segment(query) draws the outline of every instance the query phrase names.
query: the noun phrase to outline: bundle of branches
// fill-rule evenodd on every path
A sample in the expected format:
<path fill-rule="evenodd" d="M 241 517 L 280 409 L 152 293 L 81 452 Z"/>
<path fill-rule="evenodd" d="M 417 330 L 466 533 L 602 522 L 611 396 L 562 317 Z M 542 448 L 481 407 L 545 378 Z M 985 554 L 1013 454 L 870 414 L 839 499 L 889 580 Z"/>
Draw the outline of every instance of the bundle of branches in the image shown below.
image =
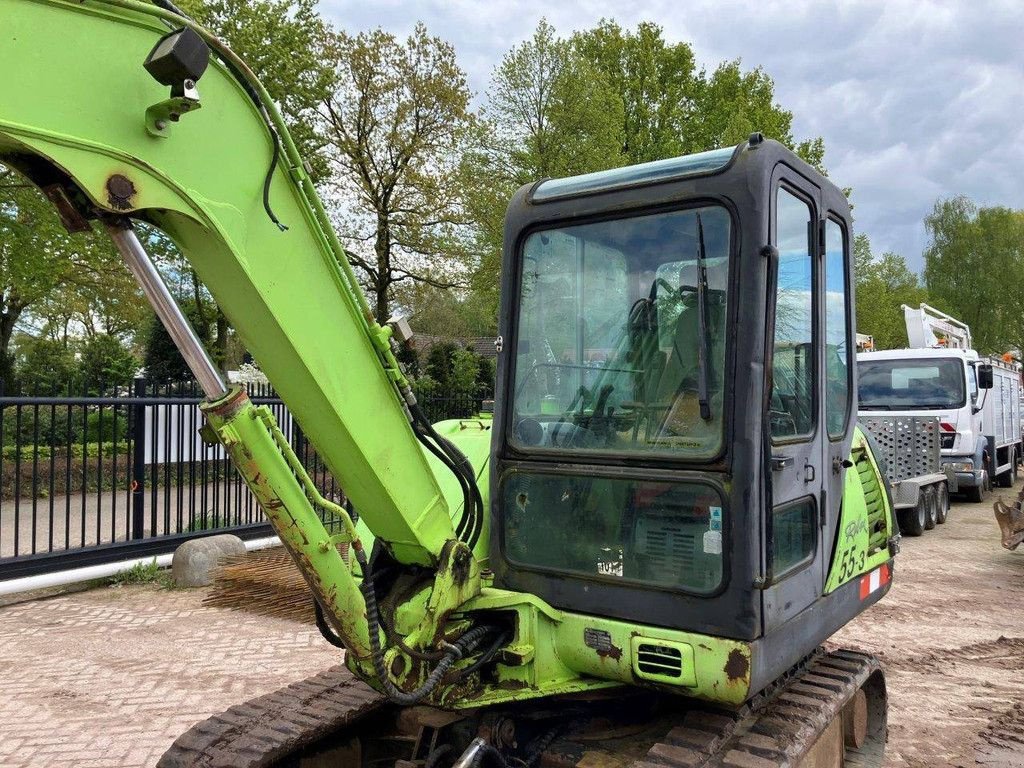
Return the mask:
<path fill-rule="evenodd" d="M 258 614 L 315 624 L 315 617 L 308 587 L 287 551 L 281 546 L 223 558 L 214 573 L 213 587 L 202 603 L 206 605 L 247 611 Z"/>

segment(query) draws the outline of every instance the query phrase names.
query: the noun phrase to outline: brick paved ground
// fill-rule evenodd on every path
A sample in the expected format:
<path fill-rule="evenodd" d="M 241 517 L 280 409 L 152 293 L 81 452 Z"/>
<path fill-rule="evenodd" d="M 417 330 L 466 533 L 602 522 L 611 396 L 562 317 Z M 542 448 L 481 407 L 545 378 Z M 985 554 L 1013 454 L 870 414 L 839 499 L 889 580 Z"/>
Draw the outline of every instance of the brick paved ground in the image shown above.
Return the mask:
<path fill-rule="evenodd" d="M 166 590 L 151 586 L 103 588 L 0 608 L 0 766 L 7 768 L 92 768 L 152 766 L 174 738 L 197 721 L 251 697 L 263 694 L 338 663 L 339 653 L 323 641 L 313 626 L 200 605 L 206 590 Z"/>

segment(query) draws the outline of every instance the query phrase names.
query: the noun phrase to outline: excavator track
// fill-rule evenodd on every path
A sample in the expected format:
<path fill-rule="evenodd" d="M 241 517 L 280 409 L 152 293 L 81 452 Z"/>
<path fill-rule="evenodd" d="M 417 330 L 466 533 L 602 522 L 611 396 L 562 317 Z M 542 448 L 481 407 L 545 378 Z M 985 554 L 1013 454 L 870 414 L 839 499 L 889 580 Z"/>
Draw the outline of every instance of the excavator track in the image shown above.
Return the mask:
<path fill-rule="evenodd" d="M 881 671 L 879 661 L 870 655 L 848 650 L 839 650 L 817 656 L 789 678 L 736 713 L 713 710 L 694 710 L 686 714 L 681 725 L 671 730 L 663 740 L 652 746 L 644 758 L 633 763 L 629 768 L 796 768 L 807 758 L 831 724 L 842 721 L 846 708 L 872 676 Z M 875 732 L 868 732 L 860 747 L 842 743 L 842 763 L 812 762 L 812 766 L 837 764 L 854 768 L 878 768 L 882 764 L 885 741 L 885 686 L 880 684 L 874 700 L 865 704 L 876 707 Z M 879 712 L 883 719 L 877 722 Z"/>
<path fill-rule="evenodd" d="M 700 707 L 687 711 L 679 725 L 673 727 L 638 760 L 612 762 L 632 768 L 790 768 L 841 765 L 853 768 L 880 768 L 885 744 L 885 693 L 878 660 L 869 655 L 846 649 L 818 655 L 737 712 Z M 158 768 L 261 768 L 278 765 L 317 742 L 340 731 L 387 704 L 387 699 L 354 677 L 346 668 L 337 666 L 308 679 L 234 707 L 194 726 L 176 740 L 158 763 Z M 875 690 L 866 697 L 874 725 L 869 722 L 862 743 L 856 746 L 840 731 L 837 743 L 842 762 L 812 754 L 827 730 L 841 725 L 858 693 L 873 682 Z"/>
<path fill-rule="evenodd" d="M 387 698 L 356 678 L 348 669 L 339 665 L 311 677 L 229 709 L 197 724 L 177 738 L 157 764 L 157 768 L 260 768 L 276 765 L 305 748 L 353 723 L 387 703 Z"/>

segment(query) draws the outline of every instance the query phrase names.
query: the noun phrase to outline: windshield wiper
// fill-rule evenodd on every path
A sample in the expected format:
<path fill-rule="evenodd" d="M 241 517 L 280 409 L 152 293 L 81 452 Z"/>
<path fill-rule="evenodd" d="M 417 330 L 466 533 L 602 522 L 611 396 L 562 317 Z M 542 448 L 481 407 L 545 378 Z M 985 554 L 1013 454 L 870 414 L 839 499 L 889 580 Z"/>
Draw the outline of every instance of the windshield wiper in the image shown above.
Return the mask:
<path fill-rule="evenodd" d="M 698 241 L 697 264 L 698 271 L 697 280 L 697 302 L 699 329 L 698 352 L 698 397 L 701 419 L 708 421 L 712 419 L 709 400 L 709 367 L 707 297 L 708 287 L 704 235 L 701 217 L 699 211 L 696 215 Z"/>

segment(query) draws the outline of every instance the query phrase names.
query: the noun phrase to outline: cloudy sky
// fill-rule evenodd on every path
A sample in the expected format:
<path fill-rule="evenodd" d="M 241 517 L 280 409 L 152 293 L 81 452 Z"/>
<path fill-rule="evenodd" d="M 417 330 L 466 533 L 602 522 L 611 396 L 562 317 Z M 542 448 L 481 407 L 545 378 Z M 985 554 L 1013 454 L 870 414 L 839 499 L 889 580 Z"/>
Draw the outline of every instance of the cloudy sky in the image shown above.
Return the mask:
<path fill-rule="evenodd" d="M 927 238 L 922 221 L 937 197 L 966 194 L 980 204 L 1024 208 L 1024 3 L 1019 0 L 901 0 L 850 2 L 715 0 L 637 0 L 611 11 L 607 3 L 594 1 L 482 0 L 321 0 L 321 8 L 335 23 L 351 32 L 379 26 L 404 36 L 417 20 L 453 43 L 473 89 L 482 95 L 493 67 L 510 47 L 528 38 L 543 15 L 563 34 L 592 26 L 602 17 L 612 16 L 625 27 L 647 19 L 663 26 L 667 40 L 690 42 L 700 63 L 710 69 L 724 59 L 741 58 L 746 68 L 762 65 L 775 80 L 778 102 L 795 113 L 794 137 L 824 136 L 828 173 L 841 186 L 853 186 L 857 230 L 869 234 L 876 254 L 890 249 L 904 255 L 913 269 L 919 270 Z"/>

